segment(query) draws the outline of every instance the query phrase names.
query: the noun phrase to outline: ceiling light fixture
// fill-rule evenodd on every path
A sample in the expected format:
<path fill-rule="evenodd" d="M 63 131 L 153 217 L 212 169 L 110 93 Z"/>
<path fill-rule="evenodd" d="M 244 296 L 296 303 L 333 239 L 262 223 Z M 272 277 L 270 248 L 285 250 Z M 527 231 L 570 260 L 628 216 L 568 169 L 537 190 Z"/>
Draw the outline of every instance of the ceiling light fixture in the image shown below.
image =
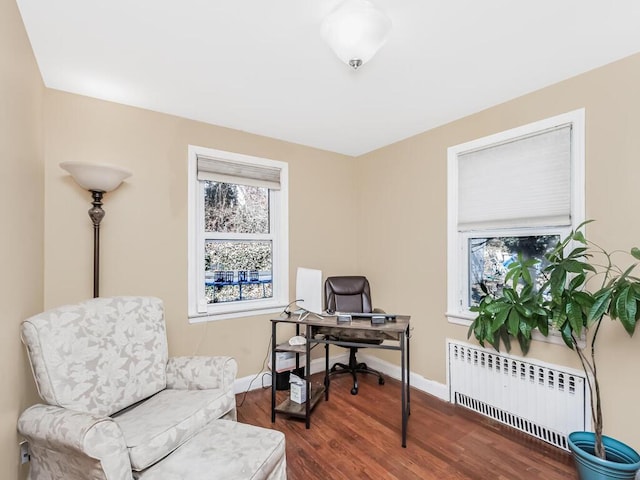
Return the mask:
<path fill-rule="evenodd" d="M 392 25 L 391 20 L 373 4 L 367 0 L 347 0 L 342 3 L 325 18 L 321 26 L 321 35 L 340 59 L 356 70 L 363 64 L 370 60 L 386 41 Z"/>

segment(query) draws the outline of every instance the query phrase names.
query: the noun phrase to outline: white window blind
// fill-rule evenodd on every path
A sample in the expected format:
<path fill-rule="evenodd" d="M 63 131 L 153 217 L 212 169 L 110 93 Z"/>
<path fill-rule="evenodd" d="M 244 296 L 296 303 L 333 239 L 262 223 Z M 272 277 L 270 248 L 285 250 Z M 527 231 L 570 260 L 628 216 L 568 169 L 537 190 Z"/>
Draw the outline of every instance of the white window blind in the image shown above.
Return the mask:
<path fill-rule="evenodd" d="M 523 227 L 538 225 L 555 226 L 571 225 L 571 125 L 565 125 L 473 151 L 461 153 L 458 157 L 458 230 L 463 231 L 492 228 Z"/>
<path fill-rule="evenodd" d="M 275 190 L 280 190 L 280 179 L 281 169 L 276 167 L 238 162 L 198 155 L 197 158 L 197 180 L 204 180 L 260 187 L 264 187 Z"/>

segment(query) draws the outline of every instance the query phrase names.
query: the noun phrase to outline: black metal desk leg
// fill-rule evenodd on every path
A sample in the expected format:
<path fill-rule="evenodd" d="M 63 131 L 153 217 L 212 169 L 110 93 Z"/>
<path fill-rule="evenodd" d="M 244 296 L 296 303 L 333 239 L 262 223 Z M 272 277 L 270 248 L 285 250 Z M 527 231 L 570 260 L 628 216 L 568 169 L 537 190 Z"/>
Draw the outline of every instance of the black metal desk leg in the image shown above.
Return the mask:
<path fill-rule="evenodd" d="M 325 375 L 324 379 L 325 393 L 325 401 L 329 401 L 330 374 L 329 376 L 330 371 L 329 366 L 329 344 L 325 342 Z"/>
<path fill-rule="evenodd" d="M 272 358 L 272 378 L 271 401 L 271 419 L 272 423 L 275 423 L 275 418 L 276 414 L 275 410 L 276 406 L 276 323 L 272 322 L 271 352 Z"/>
<path fill-rule="evenodd" d="M 311 387 L 311 381 L 310 377 L 311 375 L 310 371 L 311 357 L 310 351 L 311 329 L 311 325 L 306 325 L 306 359 L 305 378 L 306 390 L 305 413 L 305 419 L 306 429 L 310 429 L 310 423 Z"/>
<path fill-rule="evenodd" d="M 402 421 L 402 447 L 406 449 L 407 421 L 407 394 L 406 390 L 407 386 L 407 376 L 405 358 L 405 335 L 401 335 L 400 338 L 401 362 L 401 383 Z"/>
<path fill-rule="evenodd" d="M 410 332 L 409 327 L 407 327 L 406 336 L 406 351 L 407 373 L 407 414 L 409 415 L 411 414 L 410 405 L 410 376 L 411 372 L 410 363 Z"/>

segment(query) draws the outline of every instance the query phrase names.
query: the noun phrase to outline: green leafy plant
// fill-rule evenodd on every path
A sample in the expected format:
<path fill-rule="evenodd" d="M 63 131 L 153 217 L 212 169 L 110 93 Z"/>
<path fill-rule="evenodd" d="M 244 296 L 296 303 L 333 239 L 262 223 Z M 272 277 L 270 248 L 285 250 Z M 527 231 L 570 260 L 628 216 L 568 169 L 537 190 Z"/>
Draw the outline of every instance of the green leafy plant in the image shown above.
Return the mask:
<path fill-rule="evenodd" d="M 616 251 L 610 252 L 586 239 L 582 231 L 585 222 L 559 243 L 556 248 L 545 256 L 549 264 L 542 272 L 545 283 L 537 290 L 532 273 L 539 261 L 535 259 L 525 259 L 521 256 L 509 266 L 501 296 L 491 295 L 485 286 L 481 286 L 484 295 L 478 305 L 470 309 L 478 314 L 469 329 L 468 336 L 473 335 L 483 347 L 487 343 L 498 351 L 502 342 L 508 351 L 511 347 L 511 339 L 516 338 L 524 355 L 528 354 L 533 331 L 537 330 L 547 337 L 550 327 L 560 333 L 565 344 L 577 353 L 586 375 L 591 394 L 591 411 L 596 440 L 595 453 L 600 458 L 606 458 L 602 439 L 603 423 L 596 357 L 596 344 L 602 321 L 606 317 L 619 321 L 630 336 L 634 333 L 640 314 L 640 278 L 631 275 L 637 264 L 623 268 L 614 262 L 614 255 L 625 254 L 630 259 L 640 260 L 640 249 L 633 247 L 630 252 Z"/>

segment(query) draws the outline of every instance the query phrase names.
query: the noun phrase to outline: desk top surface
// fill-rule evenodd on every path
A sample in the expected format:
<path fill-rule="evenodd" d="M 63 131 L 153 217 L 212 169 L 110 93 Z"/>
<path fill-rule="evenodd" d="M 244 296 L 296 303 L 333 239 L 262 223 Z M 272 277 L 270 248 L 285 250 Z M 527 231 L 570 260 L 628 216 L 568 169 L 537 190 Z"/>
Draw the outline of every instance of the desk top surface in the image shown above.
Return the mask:
<path fill-rule="evenodd" d="M 297 320 L 297 316 L 293 316 L 288 318 L 275 318 L 270 321 L 275 322 L 283 322 L 320 327 L 337 327 L 347 329 L 366 330 L 370 330 L 392 332 L 404 332 L 409 326 L 410 316 L 404 315 L 397 315 L 394 321 L 387 320 L 384 324 L 372 324 L 370 319 L 366 318 L 354 318 L 349 322 L 337 322 L 337 316 L 324 316 L 320 318 L 314 314 L 310 314 L 303 320 Z"/>

